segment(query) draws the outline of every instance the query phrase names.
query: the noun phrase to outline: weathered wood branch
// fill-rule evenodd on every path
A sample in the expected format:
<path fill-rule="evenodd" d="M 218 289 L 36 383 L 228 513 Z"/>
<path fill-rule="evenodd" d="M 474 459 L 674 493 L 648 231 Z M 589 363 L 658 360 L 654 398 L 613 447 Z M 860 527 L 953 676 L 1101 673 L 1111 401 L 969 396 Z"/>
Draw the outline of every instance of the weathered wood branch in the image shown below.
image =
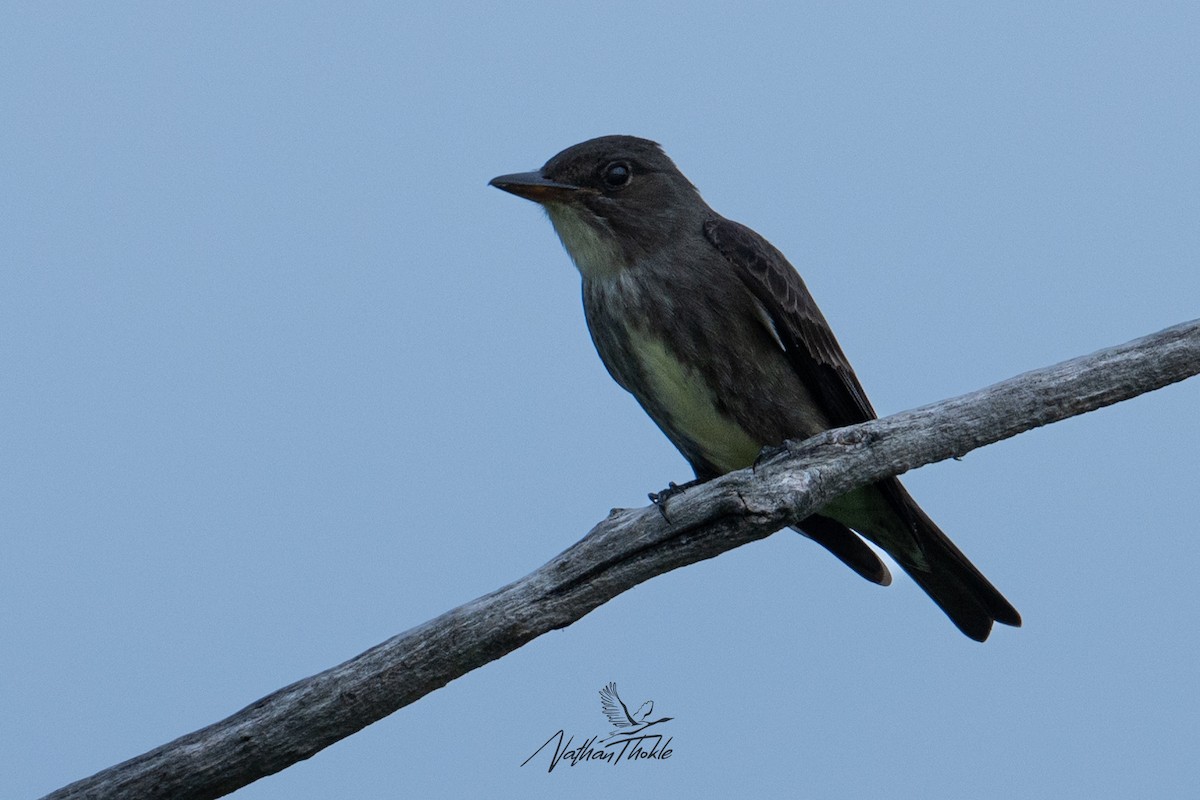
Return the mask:
<path fill-rule="evenodd" d="M 801 443 L 791 443 L 753 469 L 732 473 L 670 498 L 665 515 L 656 507 L 615 511 L 577 543 L 526 577 L 394 637 L 340 665 L 276 691 L 223 720 L 52 793 L 48 798 L 216 798 L 304 759 L 469 672 L 554 629 L 565 627 L 619 594 L 651 578 L 764 537 L 803 518 L 832 498 L 859 486 L 933 462 L 957 456 L 1030 429 L 1119 402 L 1200 373 L 1200 319 L 1119 346 L 1019 376 L 975 392 L 868 423 L 828 432 Z"/>

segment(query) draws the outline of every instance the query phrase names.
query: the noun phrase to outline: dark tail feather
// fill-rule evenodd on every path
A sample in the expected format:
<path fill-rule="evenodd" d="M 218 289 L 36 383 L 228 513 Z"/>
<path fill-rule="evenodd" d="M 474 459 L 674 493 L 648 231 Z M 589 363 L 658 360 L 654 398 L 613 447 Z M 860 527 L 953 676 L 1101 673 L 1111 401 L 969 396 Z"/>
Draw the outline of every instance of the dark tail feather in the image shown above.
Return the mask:
<path fill-rule="evenodd" d="M 879 485 L 889 500 L 911 528 L 928 567 L 920 565 L 902 553 L 892 553 L 904 569 L 949 617 L 954 624 L 968 637 L 981 642 L 987 639 L 994 621 L 1018 627 L 1022 624 L 1019 613 L 920 508 L 898 481 L 892 480 Z"/>
<path fill-rule="evenodd" d="M 814 515 L 802 521 L 794 529 L 821 545 L 846 565 L 866 580 L 884 586 L 891 585 L 892 577 L 886 566 L 872 549 L 856 534 L 845 526 L 831 518 Z"/>

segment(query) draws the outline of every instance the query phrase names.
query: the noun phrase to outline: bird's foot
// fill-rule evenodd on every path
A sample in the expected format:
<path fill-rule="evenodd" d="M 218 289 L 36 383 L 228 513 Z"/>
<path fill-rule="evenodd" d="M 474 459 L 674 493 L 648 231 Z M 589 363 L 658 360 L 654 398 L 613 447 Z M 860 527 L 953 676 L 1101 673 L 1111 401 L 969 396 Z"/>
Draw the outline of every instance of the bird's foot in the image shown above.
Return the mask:
<path fill-rule="evenodd" d="M 670 498 L 682 493 L 701 482 L 698 478 L 683 484 L 677 484 L 674 482 L 669 482 L 668 487 L 660 492 L 652 492 L 647 495 L 652 503 L 657 506 L 664 519 L 669 523 L 670 521 L 666 511 L 666 503 Z"/>
<path fill-rule="evenodd" d="M 778 455 L 790 451 L 786 442 L 782 445 L 772 445 L 764 446 L 760 451 L 752 466 L 752 471 L 756 471 L 761 465 Z"/>

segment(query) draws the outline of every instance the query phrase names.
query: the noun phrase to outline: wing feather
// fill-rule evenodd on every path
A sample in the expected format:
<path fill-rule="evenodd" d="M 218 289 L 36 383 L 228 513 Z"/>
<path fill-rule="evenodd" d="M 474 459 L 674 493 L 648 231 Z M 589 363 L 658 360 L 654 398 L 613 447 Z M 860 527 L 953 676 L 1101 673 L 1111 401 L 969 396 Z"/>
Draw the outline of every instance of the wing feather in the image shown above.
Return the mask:
<path fill-rule="evenodd" d="M 627 708 L 617 693 L 615 682 L 610 682 L 599 692 L 601 699 L 603 712 L 614 727 L 627 727 L 636 724 Z"/>
<path fill-rule="evenodd" d="M 735 269 L 736 273 L 766 312 L 774 334 L 781 343 L 794 370 L 809 389 L 834 428 L 874 419 L 876 414 L 831 329 L 798 273 L 781 253 L 761 236 L 741 224 L 715 216 L 704 224 L 704 235 Z"/>

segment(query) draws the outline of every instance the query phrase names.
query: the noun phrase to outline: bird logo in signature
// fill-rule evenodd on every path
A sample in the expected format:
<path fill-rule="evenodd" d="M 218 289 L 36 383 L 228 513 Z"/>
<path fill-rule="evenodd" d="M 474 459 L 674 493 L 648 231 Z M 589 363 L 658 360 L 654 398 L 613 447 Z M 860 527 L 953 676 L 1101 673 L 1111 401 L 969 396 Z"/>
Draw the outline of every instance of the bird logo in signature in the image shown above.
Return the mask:
<path fill-rule="evenodd" d="M 617 737 L 639 735 L 649 727 L 672 720 L 672 717 L 650 718 L 654 707 L 653 701 L 647 699 L 632 713 L 618 695 L 616 683 L 611 681 L 599 692 L 603 712 L 613 726 L 613 730 L 602 741 L 607 741 Z"/>

